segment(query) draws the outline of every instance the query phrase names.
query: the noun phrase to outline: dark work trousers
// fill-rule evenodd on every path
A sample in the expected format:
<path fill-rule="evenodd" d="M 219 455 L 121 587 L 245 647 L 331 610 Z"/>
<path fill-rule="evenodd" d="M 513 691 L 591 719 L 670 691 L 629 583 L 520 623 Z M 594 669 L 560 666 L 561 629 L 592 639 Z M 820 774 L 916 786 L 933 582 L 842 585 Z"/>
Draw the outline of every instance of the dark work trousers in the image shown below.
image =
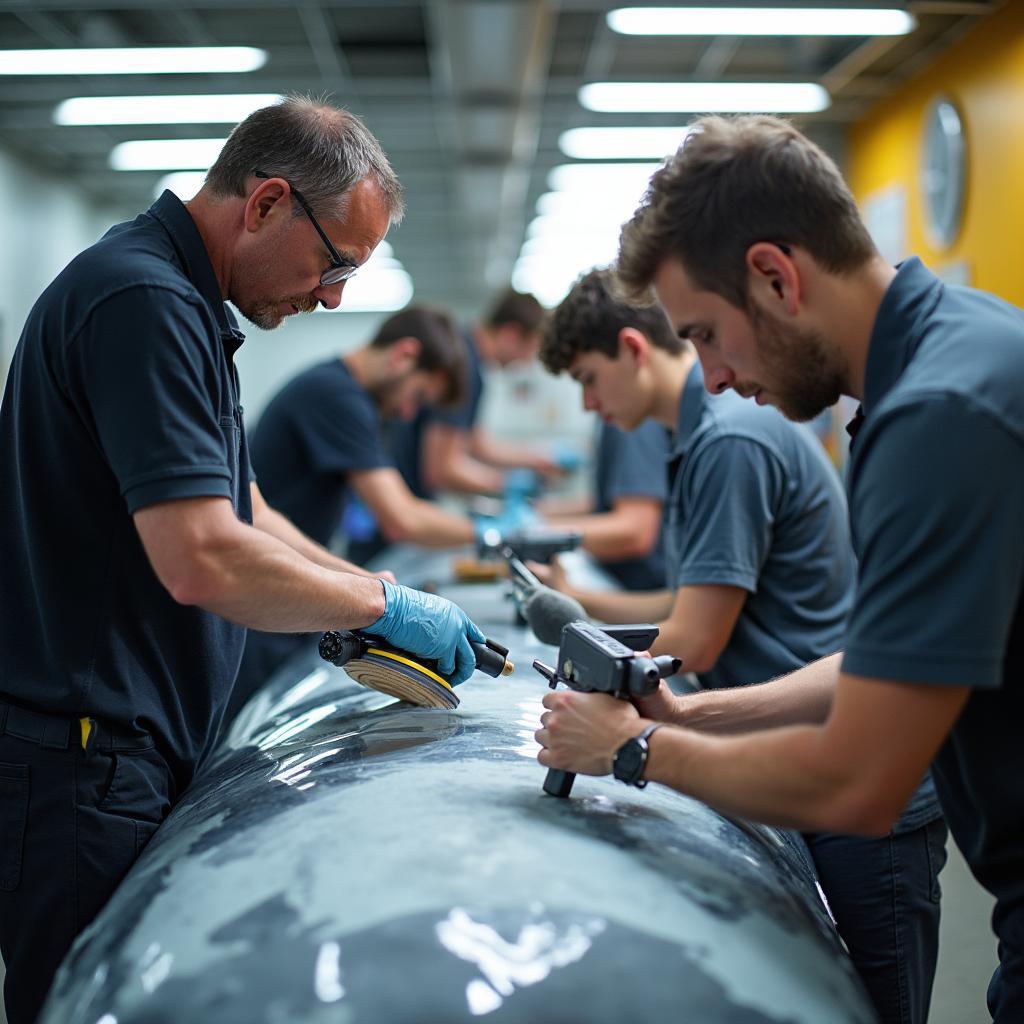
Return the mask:
<path fill-rule="evenodd" d="M 919 828 L 881 838 L 869 838 L 828 834 L 805 835 L 821 884 L 851 958 L 883 1024 L 926 1024 L 938 953 L 940 898 L 938 875 L 946 860 L 947 825 L 941 818 Z"/>
<path fill-rule="evenodd" d="M 173 784 L 168 770 L 149 737 L 113 736 L 99 722 L 84 729 L 80 720 L 44 716 L 0 702 L 0 946 L 7 970 L 4 993 L 9 1024 L 32 1024 L 38 1016 L 57 969 L 75 938 L 96 916 L 170 810 Z"/>

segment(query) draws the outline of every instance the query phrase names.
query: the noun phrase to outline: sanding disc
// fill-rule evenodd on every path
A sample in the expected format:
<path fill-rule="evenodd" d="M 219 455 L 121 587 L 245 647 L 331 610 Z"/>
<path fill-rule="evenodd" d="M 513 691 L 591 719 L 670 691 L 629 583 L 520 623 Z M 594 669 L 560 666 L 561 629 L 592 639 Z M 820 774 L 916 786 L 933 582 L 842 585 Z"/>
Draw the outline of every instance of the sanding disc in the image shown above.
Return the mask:
<path fill-rule="evenodd" d="M 345 665 L 345 670 L 351 678 L 363 685 L 418 706 L 455 709 L 460 703 L 451 686 L 440 676 L 421 665 L 396 653 L 371 646 L 364 656 Z"/>

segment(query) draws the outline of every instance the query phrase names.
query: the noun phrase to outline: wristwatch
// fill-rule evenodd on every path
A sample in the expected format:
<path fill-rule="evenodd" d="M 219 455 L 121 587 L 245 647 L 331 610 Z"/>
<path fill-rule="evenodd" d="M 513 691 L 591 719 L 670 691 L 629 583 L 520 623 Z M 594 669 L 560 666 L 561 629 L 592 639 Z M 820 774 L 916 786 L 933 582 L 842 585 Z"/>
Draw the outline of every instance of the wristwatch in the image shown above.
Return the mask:
<path fill-rule="evenodd" d="M 646 787 L 647 783 L 643 776 L 649 754 L 648 738 L 665 723 L 650 724 L 637 736 L 626 741 L 615 753 L 613 761 L 613 774 L 615 778 L 627 784 L 640 788 Z"/>

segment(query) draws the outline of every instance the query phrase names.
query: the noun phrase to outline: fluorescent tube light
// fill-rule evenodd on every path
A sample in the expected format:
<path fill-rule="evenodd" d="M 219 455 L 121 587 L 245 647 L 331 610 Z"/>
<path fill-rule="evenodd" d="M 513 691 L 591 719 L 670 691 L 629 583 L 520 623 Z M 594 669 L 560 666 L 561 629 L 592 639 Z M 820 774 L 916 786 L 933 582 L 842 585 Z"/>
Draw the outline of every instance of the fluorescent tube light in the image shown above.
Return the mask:
<path fill-rule="evenodd" d="M 126 48 L 99 48 L 0 50 L 0 75 L 89 75 L 138 74 L 251 72 L 261 68 L 267 60 L 266 51 L 252 47 L 166 47 Z"/>
<path fill-rule="evenodd" d="M 622 83 L 600 82 L 585 85 L 579 91 L 579 101 L 585 109 L 602 112 L 709 112 L 728 113 L 737 112 L 809 113 L 825 110 L 830 106 L 829 93 L 817 83 Z"/>
<path fill-rule="evenodd" d="M 555 218 L 578 219 L 597 224 L 618 223 L 630 218 L 638 205 L 642 194 L 642 188 L 634 184 L 625 188 L 611 189 L 589 188 L 566 192 L 547 192 L 540 196 L 536 205 L 537 216 Z"/>
<path fill-rule="evenodd" d="M 169 190 L 184 202 L 193 198 L 203 186 L 206 175 L 206 171 L 180 171 L 164 175 L 158 181 L 154 189 L 154 197 L 158 198 L 165 190 Z"/>
<path fill-rule="evenodd" d="M 65 100 L 54 109 L 53 119 L 55 123 L 63 125 L 163 124 L 218 123 L 232 124 L 242 120 L 255 110 L 274 104 L 282 99 L 281 94 L 241 94 L 199 95 L 169 95 L 76 97 Z"/>
<path fill-rule="evenodd" d="M 614 9 L 607 14 L 606 21 L 611 29 L 622 34 L 639 35 L 735 36 L 887 36 L 907 34 L 916 27 L 916 20 L 906 11 L 898 9 L 858 8 L 736 7 L 639 7 Z"/>
<path fill-rule="evenodd" d="M 149 170 L 209 170 L 227 139 L 209 139 L 134 140 L 119 144 L 111 151 L 109 162 L 112 169 L 124 171 Z"/>
<path fill-rule="evenodd" d="M 569 157 L 583 159 L 661 158 L 675 152 L 689 134 L 690 129 L 686 126 L 673 127 L 590 127 L 571 129 L 563 133 L 559 139 L 559 148 Z"/>
<path fill-rule="evenodd" d="M 564 164 L 556 166 L 549 174 L 547 184 L 550 189 L 561 192 L 616 190 L 636 188 L 638 195 L 644 191 L 651 177 L 660 167 L 661 163 L 631 163 L 607 162 L 584 164 Z"/>

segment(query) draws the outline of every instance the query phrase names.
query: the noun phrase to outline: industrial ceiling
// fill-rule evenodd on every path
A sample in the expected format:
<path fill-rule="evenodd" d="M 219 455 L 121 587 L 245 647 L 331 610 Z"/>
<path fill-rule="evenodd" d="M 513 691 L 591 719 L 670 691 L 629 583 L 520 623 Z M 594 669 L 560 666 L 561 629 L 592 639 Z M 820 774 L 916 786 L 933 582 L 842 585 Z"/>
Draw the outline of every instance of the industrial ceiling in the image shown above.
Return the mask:
<path fill-rule="evenodd" d="M 160 171 L 112 171 L 108 160 L 113 146 L 130 139 L 224 136 L 227 125 L 57 125 L 52 117 L 57 103 L 71 96 L 303 92 L 328 95 L 361 115 L 381 140 L 407 190 L 408 218 L 388 239 L 415 283 L 416 295 L 469 311 L 509 277 L 551 168 L 567 162 L 558 140 L 568 128 L 608 125 L 674 126 L 693 115 L 593 113 L 580 106 L 578 90 L 589 82 L 816 82 L 832 96 L 827 110 L 794 118 L 840 159 L 845 128 L 999 6 L 998 0 L 910 2 L 916 25 L 907 35 L 878 37 L 780 36 L 629 36 L 612 31 L 605 17 L 611 9 L 631 6 L 622 0 L 327 0 L 286 5 L 268 0 L 195 0 L 186 4 L 152 0 L 0 0 L 0 49 L 147 46 L 253 46 L 267 51 L 266 64 L 251 73 L 18 76 L 0 77 L 0 147 L 32 165 L 64 176 L 94 200 L 129 215 L 150 204 Z M 787 7 L 829 6 L 820 0 Z"/>

